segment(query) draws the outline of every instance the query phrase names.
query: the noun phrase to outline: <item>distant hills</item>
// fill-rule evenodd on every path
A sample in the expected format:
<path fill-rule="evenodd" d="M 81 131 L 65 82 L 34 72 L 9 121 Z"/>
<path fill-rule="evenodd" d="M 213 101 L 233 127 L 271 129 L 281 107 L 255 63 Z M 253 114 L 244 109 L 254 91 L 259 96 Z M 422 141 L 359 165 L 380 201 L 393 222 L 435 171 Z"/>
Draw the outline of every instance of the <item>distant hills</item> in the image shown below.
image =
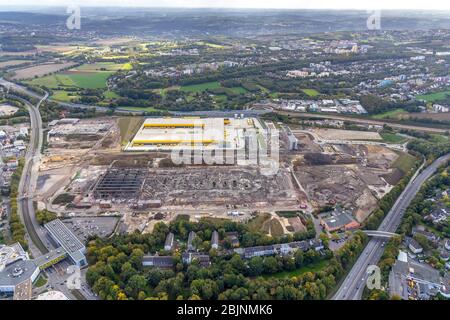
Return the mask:
<path fill-rule="evenodd" d="M 207 35 L 252 36 L 270 34 L 303 34 L 333 31 L 348 31 L 367 30 L 366 23 L 369 14 L 365 11 L 311 10 L 281 10 L 183 9 L 91 8 L 81 7 L 83 31 L 93 31 L 103 34 L 119 34 L 136 35 L 149 34 L 159 35 L 169 33 L 176 35 Z M 450 16 L 449 12 L 397 11 L 382 11 L 381 20 L 382 29 L 387 30 L 445 29 L 450 28 Z M 45 26 L 64 25 L 67 17 L 66 8 L 32 8 L 19 11 L 4 11 L 0 9 L 0 25 L 4 24 Z"/>

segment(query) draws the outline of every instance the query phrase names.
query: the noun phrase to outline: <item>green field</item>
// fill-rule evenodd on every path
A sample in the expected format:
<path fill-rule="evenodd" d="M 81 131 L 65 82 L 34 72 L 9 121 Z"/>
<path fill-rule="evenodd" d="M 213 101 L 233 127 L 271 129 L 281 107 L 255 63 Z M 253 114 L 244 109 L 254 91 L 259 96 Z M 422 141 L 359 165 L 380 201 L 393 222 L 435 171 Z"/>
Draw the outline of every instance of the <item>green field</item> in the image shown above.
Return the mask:
<path fill-rule="evenodd" d="M 111 72 L 96 72 L 94 73 L 88 73 L 72 74 L 68 75 L 70 78 L 75 84 L 78 87 L 87 89 L 106 88 L 106 81 L 108 77 L 113 73 Z"/>
<path fill-rule="evenodd" d="M 301 91 L 302 91 L 310 97 L 314 97 L 319 95 L 320 94 L 317 90 L 313 89 L 301 89 Z"/>
<path fill-rule="evenodd" d="M 108 91 L 110 90 L 106 91 L 103 94 L 106 99 L 115 99 L 120 97 L 119 95 L 112 91 Z"/>
<path fill-rule="evenodd" d="M 106 88 L 106 79 L 114 72 L 108 71 L 98 71 L 96 72 L 65 73 L 51 75 L 36 79 L 31 80 L 27 82 L 33 85 L 44 86 L 50 88 L 55 88 L 63 86 L 68 87 L 76 87 L 86 89 L 97 89 Z"/>
<path fill-rule="evenodd" d="M 424 100 L 428 102 L 434 102 L 443 100 L 448 99 L 447 95 L 450 96 L 450 90 L 447 91 L 437 92 L 424 95 L 420 95 L 416 96 L 416 99 L 419 100 Z"/>
<path fill-rule="evenodd" d="M 262 277 L 266 279 L 271 278 L 290 278 L 302 275 L 303 274 L 309 272 L 315 273 L 326 267 L 328 263 L 325 259 L 314 264 L 312 264 L 290 271 L 285 271 L 270 275 L 265 275 Z"/>
<path fill-rule="evenodd" d="M 204 91 L 208 89 L 216 89 L 221 87 L 220 83 L 216 81 L 214 82 L 208 82 L 199 84 L 183 86 L 181 88 L 182 91 L 187 92 L 197 92 Z"/>
<path fill-rule="evenodd" d="M 62 72 L 27 81 L 29 83 L 33 85 L 44 86 L 52 89 L 60 87 L 75 87 L 85 89 L 99 89 L 106 88 L 106 82 L 109 76 L 119 70 L 128 70 L 132 69 L 132 65 L 130 63 L 120 64 L 109 62 L 97 62 L 99 63 L 84 64 L 78 67 L 73 68 L 68 71 Z"/>
<path fill-rule="evenodd" d="M 400 155 L 392 165 L 393 168 L 397 168 L 401 170 L 403 173 L 407 173 L 414 165 L 416 161 L 415 157 L 407 153 L 403 152 L 398 152 L 396 153 Z"/>
<path fill-rule="evenodd" d="M 397 119 L 403 115 L 407 115 L 409 113 L 404 110 L 400 108 L 379 114 L 373 115 L 372 118 L 381 120 L 382 119 Z"/>
<path fill-rule="evenodd" d="M 51 97 L 52 99 L 64 102 L 69 102 L 73 100 L 71 99 L 75 99 L 79 97 L 76 93 L 77 92 L 61 91 L 55 90 L 57 91 L 53 91 L 53 93 Z M 70 95 L 71 94 L 73 95 Z"/>
<path fill-rule="evenodd" d="M 432 138 L 435 143 L 445 143 L 449 142 L 449 137 L 448 137 L 444 135 L 436 134 L 431 134 Z"/>
<path fill-rule="evenodd" d="M 238 94 L 244 94 L 248 92 L 245 88 L 241 87 L 231 87 L 233 88 L 229 88 L 233 93 Z"/>
<path fill-rule="evenodd" d="M 132 64 L 130 63 L 119 64 L 111 62 L 99 62 L 95 63 L 89 64 L 84 64 L 78 67 L 71 69 L 73 70 L 90 72 L 101 71 L 112 71 L 127 70 L 131 70 L 132 68 Z"/>
<path fill-rule="evenodd" d="M 407 141 L 407 138 L 404 137 L 394 133 L 390 133 L 386 132 L 384 133 L 380 133 L 381 137 L 382 137 L 384 142 L 395 144 L 398 144 L 403 143 Z"/>

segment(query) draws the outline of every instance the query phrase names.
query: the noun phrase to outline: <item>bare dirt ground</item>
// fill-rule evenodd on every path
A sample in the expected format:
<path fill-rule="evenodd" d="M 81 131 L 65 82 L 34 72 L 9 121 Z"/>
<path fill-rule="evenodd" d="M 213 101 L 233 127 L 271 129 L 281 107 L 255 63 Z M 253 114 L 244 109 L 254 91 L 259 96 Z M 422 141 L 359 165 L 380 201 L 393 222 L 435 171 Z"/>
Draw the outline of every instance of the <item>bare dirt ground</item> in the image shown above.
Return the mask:
<path fill-rule="evenodd" d="M 29 60 L 10 60 L 8 61 L 0 62 L 0 68 L 16 66 L 16 65 L 20 65 L 31 61 Z"/>
<path fill-rule="evenodd" d="M 33 50 L 29 51 L 24 51 L 14 52 L 4 51 L 0 51 L 0 56 L 29 56 L 34 55 L 38 52 L 36 50 Z"/>
<path fill-rule="evenodd" d="M 321 138 L 327 140 L 382 140 L 382 138 L 378 132 L 362 131 L 342 130 L 336 129 L 332 129 L 314 128 L 313 131 L 315 133 Z"/>
<path fill-rule="evenodd" d="M 397 153 L 385 147 L 368 145 L 335 145 L 331 144 L 322 146 L 324 153 L 314 153 L 300 150 L 300 155 L 294 163 L 295 174 L 306 193 L 314 209 L 333 204 L 339 204 L 352 210 L 356 219 L 360 222 L 364 221 L 377 206 L 378 199 L 385 195 L 392 187 L 383 177 L 388 173 L 394 171 L 391 167 L 398 157 Z"/>
<path fill-rule="evenodd" d="M 93 43 L 97 45 L 108 46 L 115 45 L 126 44 L 130 42 L 135 41 L 135 39 L 132 39 L 124 37 L 119 37 L 115 38 L 105 39 L 97 40 Z"/>
<path fill-rule="evenodd" d="M 413 119 L 429 119 L 441 121 L 450 121 L 450 112 L 446 112 L 444 113 L 412 113 L 408 115 L 408 118 Z"/>
<path fill-rule="evenodd" d="M 20 80 L 33 78 L 37 76 L 38 77 L 53 73 L 58 71 L 75 65 L 75 63 L 71 62 L 65 62 L 67 63 L 44 64 L 36 66 L 29 67 L 21 69 L 15 70 L 15 75 L 11 78 L 15 80 Z"/>

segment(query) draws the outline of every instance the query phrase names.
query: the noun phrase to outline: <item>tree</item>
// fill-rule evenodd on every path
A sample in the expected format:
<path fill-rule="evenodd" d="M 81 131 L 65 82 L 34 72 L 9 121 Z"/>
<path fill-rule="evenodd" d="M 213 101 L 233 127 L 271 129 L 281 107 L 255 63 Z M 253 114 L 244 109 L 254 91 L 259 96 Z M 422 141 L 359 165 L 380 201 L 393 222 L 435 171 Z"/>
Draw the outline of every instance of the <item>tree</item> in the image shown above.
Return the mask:
<path fill-rule="evenodd" d="M 125 292 L 126 294 L 135 298 L 138 298 L 138 295 L 140 291 L 144 291 L 146 288 L 147 282 L 144 276 L 136 274 L 131 277 L 127 283 L 126 287 L 125 288 Z"/>
<path fill-rule="evenodd" d="M 303 265 L 304 261 L 304 252 L 301 250 L 297 250 L 294 255 L 295 263 L 296 267 L 299 268 Z"/>
<path fill-rule="evenodd" d="M 266 257 L 263 262 L 263 267 L 264 273 L 272 274 L 278 271 L 278 263 L 275 257 Z"/>
<path fill-rule="evenodd" d="M 204 280 L 202 279 L 198 279 L 193 281 L 192 282 L 190 288 L 193 295 L 197 295 L 201 297 L 202 299 L 206 300 L 210 300 L 217 297 L 219 290 L 219 288 L 216 282 L 212 280 L 208 279 Z"/>
<path fill-rule="evenodd" d="M 258 276 L 262 274 L 263 270 L 263 259 L 260 257 L 253 257 L 249 260 L 248 264 L 248 268 L 247 271 L 250 276 Z"/>

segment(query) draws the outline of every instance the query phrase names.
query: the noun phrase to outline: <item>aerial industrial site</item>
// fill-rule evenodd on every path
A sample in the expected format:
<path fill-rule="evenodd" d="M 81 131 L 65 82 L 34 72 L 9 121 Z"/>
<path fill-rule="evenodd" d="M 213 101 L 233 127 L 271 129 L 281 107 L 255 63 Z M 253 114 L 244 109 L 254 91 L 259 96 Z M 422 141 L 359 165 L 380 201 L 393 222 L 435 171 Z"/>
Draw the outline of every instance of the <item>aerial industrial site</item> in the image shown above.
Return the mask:
<path fill-rule="evenodd" d="M 450 292 L 450 25 L 447 10 L 310 10 L 283 8 L 283 0 L 268 9 L 263 1 L 238 1 L 240 7 L 249 4 L 254 8 L 216 8 L 207 0 L 195 1 L 194 8 L 160 7 L 158 1 L 119 2 L 121 7 L 93 7 L 97 1 L 65 7 L 36 7 L 5 5 L 0 3 L 0 300 L 134 300 L 145 301 L 172 300 L 186 302 L 176 315 L 212 316 L 210 305 L 189 309 L 192 300 L 222 300 L 227 307 L 239 299 L 241 316 L 257 309 L 247 301 L 260 299 L 259 309 L 276 300 L 449 300 Z M 309 9 L 328 0 L 318 0 Z M 153 5 L 133 7 L 139 2 Z M 431 6 L 432 0 L 420 5 Z"/>
<path fill-rule="evenodd" d="M 157 212 L 165 213 L 163 220 L 168 222 L 179 214 L 190 214 L 193 219 L 203 216 L 226 217 L 233 211 L 242 219 L 258 212 L 274 213 L 281 210 L 296 210 L 303 208 L 312 212 L 324 206 L 338 203 L 351 210 L 354 219 L 360 223 L 364 222 L 370 212 L 377 207 L 377 201 L 395 185 L 402 174 L 394 165 L 402 152 L 387 148 L 377 133 L 365 137 L 369 144 L 359 141 L 358 132 L 339 130 L 343 144 L 335 141 L 328 142 L 327 129 L 300 130 L 260 119 L 243 118 L 236 114 L 236 118 L 142 118 L 141 123 L 129 136 L 129 141 L 120 146 L 122 138 L 118 124 L 125 119 L 117 118 L 103 118 L 96 120 L 67 119 L 52 123 L 47 134 L 47 147 L 39 171 L 37 199 L 38 206 L 58 213 L 63 216 L 80 216 L 117 215 L 124 226 L 120 229 L 132 231 L 136 228 L 151 232 L 151 228 L 143 228 Z M 238 162 L 234 160 L 238 149 L 245 151 L 249 147 L 245 135 L 247 130 L 257 128 L 259 135 L 266 145 L 268 132 L 271 127 L 290 132 L 281 134 L 280 168 L 275 175 L 264 175 L 258 165 L 246 163 L 245 157 Z M 205 150 L 232 151 L 233 162 L 188 164 L 174 164 L 171 157 L 171 150 L 196 150 L 197 136 L 201 136 L 201 143 Z M 208 126 L 214 128 L 214 137 L 208 135 Z M 147 221 L 138 225 L 139 221 Z"/>

